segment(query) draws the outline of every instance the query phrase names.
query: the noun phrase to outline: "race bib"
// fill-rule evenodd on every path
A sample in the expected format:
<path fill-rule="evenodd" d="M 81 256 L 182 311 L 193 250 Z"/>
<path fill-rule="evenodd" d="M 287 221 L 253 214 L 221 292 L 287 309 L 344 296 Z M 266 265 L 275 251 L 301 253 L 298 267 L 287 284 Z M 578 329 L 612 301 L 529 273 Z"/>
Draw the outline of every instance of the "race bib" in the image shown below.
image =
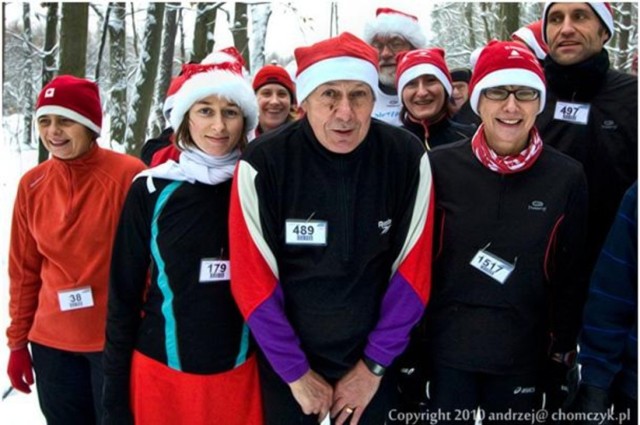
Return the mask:
<path fill-rule="evenodd" d="M 215 259 L 202 259 L 200 268 L 199 281 L 201 283 L 206 283 L 224 281 L 230 280 L 230 264 L 229 260 Z"/>
<path fill-rule="evenodd" d="M 61 311 L 66 311 L 79 309 L 92 307 L 94 304 L 91 287 L 84 287 L 58 291 L 59 304 Z"/>
<path fill-rule="evenodd" d="M 555 108 L 554 119 L 584 125 L 588 124 L 588 120 L 590 105 L 588 104 L 575 103 L 558 101 Z"/>
<path fill-rule="evenodd" d="M 477 252 L 471 261 L 470 265 L 503 285 L 516 266 L 487 251 L 485 247 Z"/>
<path fill-rule="evenodd" d="M 327 244 L 327 221 L 309 220 L 286 220 L 285 225 L 285 243 L 288 245 L 318 245 L 322 246 Z"/>

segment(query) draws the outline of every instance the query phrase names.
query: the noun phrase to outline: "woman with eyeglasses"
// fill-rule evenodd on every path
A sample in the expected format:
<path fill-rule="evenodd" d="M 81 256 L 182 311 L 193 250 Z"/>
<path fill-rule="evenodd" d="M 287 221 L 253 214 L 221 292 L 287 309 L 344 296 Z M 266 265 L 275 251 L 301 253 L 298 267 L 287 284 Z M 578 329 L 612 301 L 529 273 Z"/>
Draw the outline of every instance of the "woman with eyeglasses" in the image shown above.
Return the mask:
<path fill-rule="evenodd" d="M 426 348 L 431 358 L 430 411 L 449 412 L 448 419 L 438 423 L 472 424 L 478 415 L 484 423 L 531 423 L 530 415 L 541 407 L 539 378 L 549 369 L 566 371 L 565 364 L 574 348 L 580 315 L 579 301 L 586 281 L 579 265 L 586 225 L 586 183 L 581 164 L 544 144 L 533 124 L 546 103 L 544 74 L 533 54 L 518 43 L 495 41 L 485 47 L 478 60 L 471 82 L 471 107 L 483 120 L 472 140 L 447 145 L 430 151 L 435 186 L 437 215 L 435 240 L 432 296 L 424 320 L 429 342 Z"/>
<path fill-rule="evenodd" d="M 451 97 L 453 92 L 451 77 L 445 61 L 445 51 L 439 48 L 420 49 L 399 53 L 396 58 L 397 66 L 396 74 L 399 97 L 402 103 L 400 117 L 404 128 L 410 131 L 423 141 L 428 149 L 448 143 L 464 140 L 469 140 L 475 130 L 473 126 L 462 124 L 451 120 L 449 105 L 452 101 Z"/>

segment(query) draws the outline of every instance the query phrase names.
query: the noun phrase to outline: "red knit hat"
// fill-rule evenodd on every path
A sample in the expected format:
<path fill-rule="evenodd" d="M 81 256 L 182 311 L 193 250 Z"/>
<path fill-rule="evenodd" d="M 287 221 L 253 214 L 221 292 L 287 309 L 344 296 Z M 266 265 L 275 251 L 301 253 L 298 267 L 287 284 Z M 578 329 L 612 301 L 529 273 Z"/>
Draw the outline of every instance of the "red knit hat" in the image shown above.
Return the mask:
<path fill-rule="evenodd" d="M 163 106 L 163 113 L 167 121 L 170 119 L 170 113 L 173 107 L 175 95 L 186 80 L 186 75 L 182 74 L 173 78 L 167 91 L 165 99 Z"/>
<path fill-rule="evenodd" d="M 403 52 L 399 53 L 396 58 L 397 67 L 396 74 L 396 85 L 398 89 L 398 93 L 400 97 L 405 86 L 412 80 L 423 75 L 432 75 L 436 77 L 443 86 L 448 96 L 452 95 L 452 83 L 449 71 L 445 61 L 445 51 L 440 48 L 432 48 L 428 49 L 421 49 Z"/>
<path fill-rule="evenodd" d="M 534 53 L 538 59 L 543 60 L 548 53 L 548 47 L 542 37 L 542 19 L 520 28 L 511 35 L 512 40 L 516 41 L 520 41 L 526 44 Z"/>
<path fill-rule="evenodd" d="M 36 106 L 36 118 L 49 114 L 59 115 L 80 123 L 94 132 L 100 135 L 102 122 L 102 112 L 99 92 L 99 88 L 95 83 L 88 80 L 70 75 L 62 75 L 55 78 L 44 87 L 39 94 Z"/>
<path fill-rule="evenodd" d="M 286 88 L 290 95 L 292 104 L 296 104 L 295 89 L 295 85 L 288 73 L 283 67 L 275 65 L 264 65 L 257 73 L 254 78 L 252 86 L 256 93 L 262 86 L 269 84 L 278 84 Z"/>
<path fill-rule="evenodd" d="M 363 36 L 364 40 L 370 44 L 377 35 L 386 36 L 392 36 L 396 35 L 404 38 L 415 48 L 422 48 L 426 46 L 426 37 L 422 29 L 419 24 L 417 17 L 391 8 L 378 8 L 376 11 L 376 19 L 366 22 Z"/>
<path fill-rule="evenodd" d="M 543 71 L 537 59 L 529 49 L 517 42 L 491 41 L 481 52 L 476 63 L 470 83 L 470 104 L 474 112 L 479 115 L 478 110 L 479 100 L 482 90 L 494 87 L 510 85 L 526 86 L 540 91 L 540 101 L 539 114 L 544 109 L 546 96 L 546 83 Z"/>
<path fill-rule="evenodd" d="M 584 2 L 592 8 L 603 24 L 609 35 L 607 41 L 610 40 L 614 32 L 613 10 L 608 2 Z M 544 7 L 542 18 L 542 36 L 545 43 L 548 43 L 546 34 L 547 16 L 551 7 L 555 2 L 547 2 Z"/>
<path fill-rule="evenodd" d="M 297 64 L 296 84 L 298 101 L 302 102 L 317 87 L 330 81 L 343 80 L 352 80 L 361 81 L 369 85 L 374 91 L 378 84 L 378 51 L 351 33 L 345 32 L 336 37 L 321 41 L 310 46 L 296 48 L 294 52 Z"/>

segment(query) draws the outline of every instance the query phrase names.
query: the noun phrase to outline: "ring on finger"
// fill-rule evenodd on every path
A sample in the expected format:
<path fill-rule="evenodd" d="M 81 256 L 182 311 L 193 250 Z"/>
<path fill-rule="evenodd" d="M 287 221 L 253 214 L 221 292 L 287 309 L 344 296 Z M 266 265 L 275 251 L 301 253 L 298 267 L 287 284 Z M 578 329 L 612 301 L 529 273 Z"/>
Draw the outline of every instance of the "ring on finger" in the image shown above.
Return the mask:
<path fill-rule="evenodd" d="M 355 409 L 348 406 L 345 406 L 344 409 L 346 413 L 350 415 L 353 414 L 354 410 Z"/>

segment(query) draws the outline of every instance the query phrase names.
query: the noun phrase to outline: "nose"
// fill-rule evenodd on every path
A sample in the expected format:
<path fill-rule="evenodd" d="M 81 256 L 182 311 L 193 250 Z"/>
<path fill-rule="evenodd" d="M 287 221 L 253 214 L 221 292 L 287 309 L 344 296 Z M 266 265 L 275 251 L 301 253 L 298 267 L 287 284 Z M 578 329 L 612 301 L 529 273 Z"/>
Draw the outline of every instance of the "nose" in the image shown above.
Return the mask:
<path fill-rule="evenodd" d="M 423 81 L 419 81 L 418 84 L 418 89 L 416 94 L 422 96 L 424 96 L 428 94 L 428 88 L 427 86 Z"/>
<path fill-rule="evenodd" d="M 388 45 L 384 44 L 380 52 L 380 57 L 383 58 L 389 58 L 394 57 L 394 53 L 395 54 L 391 48 Z"/>
<path fill-rule="evenodd" d="M 562 34 L 571 33 L 574 31 L 574 28 L 571 16 L 567 15 L 563 19 L 560 31 Z"/>
<path fill-rule="evenodd" d="M 278 98 L 277 94 L 273 93 L 268 99 L 267 102 L 271 104 L 276 103 L 278 102 Z"/>
<path fill-rule="evenodd" d="M 510 93 L 505 102 L 502 108 L 506 111 L 514 111 L 518 109 L 518 103 L 515 97 L 515 93 Z"/>
<path fill-rule="evenodd" d="M 211 119 L 210 125 L 211 129 L 218 132 L 224 130 L 226 126 L 225 122 L 222 118 L 220 114 L 215 114 Z"/>
<path fill-rule="evenodd" d="M 350 103 L 348 96 L 342 96 L 338 102 L 335 107 L 335 117 L 343 121 L 350 121 L 353 115 L 352 105 Z"/>

